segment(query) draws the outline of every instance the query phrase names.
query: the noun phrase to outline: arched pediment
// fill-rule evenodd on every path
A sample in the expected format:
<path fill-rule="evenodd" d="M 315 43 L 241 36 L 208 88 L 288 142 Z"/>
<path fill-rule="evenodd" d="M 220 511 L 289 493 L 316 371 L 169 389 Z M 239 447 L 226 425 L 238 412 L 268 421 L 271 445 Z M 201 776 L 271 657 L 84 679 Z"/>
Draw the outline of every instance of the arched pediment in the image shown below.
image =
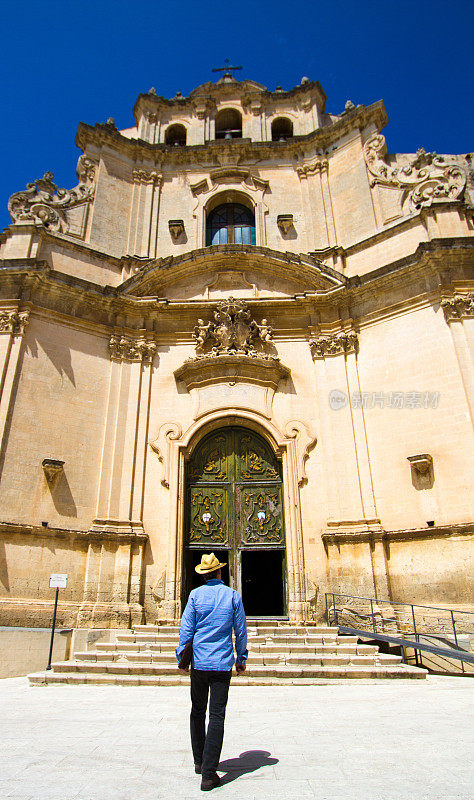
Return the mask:
<path fill-rule="evenodd" d="M 119 294 L 137 297 L 158 297 L 171 300 L 218 299 L 234 295 L 257 298 L 288 297 L 305 294 L 325 294 L 344 286 L 347 280 L 344 276 L 310 256 L 285 253 L 258 246 L 215 245 L 177 256 L 149 261 L 119 287 Z"/>

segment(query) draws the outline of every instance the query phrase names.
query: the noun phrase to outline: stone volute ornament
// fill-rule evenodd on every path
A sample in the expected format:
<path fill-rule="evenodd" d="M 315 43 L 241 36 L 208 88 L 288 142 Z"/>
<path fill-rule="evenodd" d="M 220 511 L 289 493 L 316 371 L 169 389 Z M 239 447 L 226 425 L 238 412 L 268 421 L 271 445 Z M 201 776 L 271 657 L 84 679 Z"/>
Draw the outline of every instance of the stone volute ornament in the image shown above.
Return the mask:
<path fill-rule="evenodd" d="M 80 155 L 77 167 L 78 185 L 70 190 L 59 188 L 53 181 L 53 176 L 52 172 L 46 172 L 43 177 L 28 184 L 25 190 L 13 194 L 10 198 L 8 204 L 8 209 L 13 222 L 19 224 L 27 223 L 42 224 L 46 229 L 56 232 L 67 232 L 68 224 L 66 212 L 74 207 L 92 200 L 94 195 L 95 188 L 96 164 L 84 155 Z"/>
<path fill-rule="evenodd" d="M 369 174 L 371 187 L 377 184 L 402 189 L 408 198 L 410 210 L 415 211 L 429 206 L 435 201 L 457 200 L 461 198 L 466 184 L 466 174 L 459 164 L 447 161 L 445 157 L 432 153 L 428 153 L 422 148 L 417 151 L 416 156 L 404 164 L 390 163 L 387 157 L 387 153 L 385 137 L 380 134 L 375 134 L 368 139 L 364 146 L 364 154 Z"/>

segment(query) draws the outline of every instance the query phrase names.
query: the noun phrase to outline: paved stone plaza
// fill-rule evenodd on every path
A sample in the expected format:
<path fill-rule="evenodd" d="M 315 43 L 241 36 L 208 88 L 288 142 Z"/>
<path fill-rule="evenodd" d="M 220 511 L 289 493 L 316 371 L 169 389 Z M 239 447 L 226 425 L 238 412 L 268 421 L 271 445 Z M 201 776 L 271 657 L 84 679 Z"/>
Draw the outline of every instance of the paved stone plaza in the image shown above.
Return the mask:
<path fill-rule="evenodd" d="M 472 712 L 474 704 L 474 682 L 471 678 L 429 677 L 424 681 L 348 681 L 329 685 L 273 687 L 245 687 L 232 680 L 221 765 L 223 784 L 212 796 L 242 800 L 290 800 L 304 798 L 333 800 L 471 800 L 474 796 Z M 188 736 L 189 688 L 72 686 L 29 687 L 26 678 L 0 680 L 0 732 L 4 754 L 0 782 L 0 797 L 21 800 L 155 800 L 172 797 L 184 800 L 207 796 L 199 791 L 200 778 L 194 774 Z"/>

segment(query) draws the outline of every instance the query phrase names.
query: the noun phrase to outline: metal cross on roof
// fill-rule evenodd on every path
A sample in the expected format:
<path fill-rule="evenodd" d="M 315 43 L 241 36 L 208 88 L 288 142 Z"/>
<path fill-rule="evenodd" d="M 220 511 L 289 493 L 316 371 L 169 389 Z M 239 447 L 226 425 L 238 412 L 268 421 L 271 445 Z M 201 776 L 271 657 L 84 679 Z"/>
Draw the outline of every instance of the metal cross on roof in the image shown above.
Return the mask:
<path fill-rule="evenodd" d="M 221 71 L 225 72 L 229 72 L 233 70 L 242 70 L 243 66 L 230 66 L 229 63 L 229 59 L 224 59 L 224 62 L 225 66 L 220 68 L 213 68 L 212 71 L 215 72 Z"/>

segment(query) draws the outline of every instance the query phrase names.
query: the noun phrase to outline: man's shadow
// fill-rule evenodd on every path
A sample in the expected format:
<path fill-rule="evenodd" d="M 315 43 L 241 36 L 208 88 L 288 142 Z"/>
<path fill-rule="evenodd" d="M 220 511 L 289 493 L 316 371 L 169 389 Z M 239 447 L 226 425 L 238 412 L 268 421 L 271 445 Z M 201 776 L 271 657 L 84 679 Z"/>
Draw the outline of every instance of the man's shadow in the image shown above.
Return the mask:
<path fill-rule="evenodd" d="M 280 761 L 276 758 L 271 758 L 269 751 L 255 750 L 242 752 L 238 758 L 228 759 L 219 763 L 218 770 L 227 773 L 221 777 L 221 785 L 231 782 L 245 774 L 254 772 L 262 767 L 273 765 Z"/>

